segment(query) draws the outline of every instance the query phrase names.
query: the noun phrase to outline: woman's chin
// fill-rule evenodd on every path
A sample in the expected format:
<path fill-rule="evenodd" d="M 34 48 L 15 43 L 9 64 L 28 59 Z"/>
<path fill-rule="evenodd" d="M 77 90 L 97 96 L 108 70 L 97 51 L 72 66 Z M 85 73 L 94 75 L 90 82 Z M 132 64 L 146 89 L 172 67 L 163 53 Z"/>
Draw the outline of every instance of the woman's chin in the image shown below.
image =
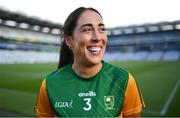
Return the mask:
<path fill-rule="evenodd" d="M 99 58 L 99 56 L 97 57 L 91 57 L 89 60 L 90 63 L 94 65 L 96 65 L 100 63 L 101 63 L 102 59 L 101 55 Z"/>

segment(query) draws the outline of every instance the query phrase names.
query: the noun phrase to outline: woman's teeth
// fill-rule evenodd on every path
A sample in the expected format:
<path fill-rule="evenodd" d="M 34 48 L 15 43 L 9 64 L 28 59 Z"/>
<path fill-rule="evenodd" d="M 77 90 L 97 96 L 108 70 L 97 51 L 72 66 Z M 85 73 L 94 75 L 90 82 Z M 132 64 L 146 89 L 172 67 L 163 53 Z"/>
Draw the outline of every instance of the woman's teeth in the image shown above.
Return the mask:
<path fill-rule="evenodd" d="M 101 51 L 101 47 L 92 47 L 87 49 L 92 52 L 97 52 Z"/>

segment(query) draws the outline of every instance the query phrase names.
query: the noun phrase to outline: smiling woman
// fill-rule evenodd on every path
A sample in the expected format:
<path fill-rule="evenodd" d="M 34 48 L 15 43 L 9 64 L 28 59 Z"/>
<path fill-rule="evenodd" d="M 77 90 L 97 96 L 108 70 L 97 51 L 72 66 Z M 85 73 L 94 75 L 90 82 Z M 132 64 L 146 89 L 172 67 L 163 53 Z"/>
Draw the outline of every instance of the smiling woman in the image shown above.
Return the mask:
<path fill-rule="evenodd" d="M 105 26 L 101 15 L 96 9 L 92 8 L 88 8 L 80 7 L 72 12 L 68 17 L 64 24 L 64 28 L 63 29 L 64 33 L 62 45 L 60 54 L 60 58 L 59 65 L 57 70 L 49 74 L 43 82 L 40 90 L 39 95 L 35 109 L 38 116 L 44 116 L 49 117 L 53 116 L 68 117 L 111 117 L 134 116 L 140 116 L 141 111 L 143 106 L 142 98 L 134 79 L 130 73 L 123 69 L 110 64 L 103 61 L 103 58 L 105 51 L 107 43 L 107 35 L 105 31 Z"/>
<path fill-rule="evenodd" d="M 73 63 L 72 67 L 79 76 L 85 77 L 87 77 L 85 78 L 94 76 L 97 72 L 97 68 L 99 72 L 99 70 L 102 66 L 101 60 L 102 60 L 105 50 L 107 42 L 107 36 L 105 32 L 105 27 L 103 23 L 102 19 L 100 15 L 97 15 L 97 13 L 91 10 L 86 10 L 79 16 L 82 16 L 78 19 L 77 24 L 72 35 L 73 36 L 64 36 L 64 40 L 68 46 L 72 50 L 73 56 Z M 61 55 L 62 57 L 64 56 L 62 55 Z M 88 68 L 86 67 L 89 66 Z"/>

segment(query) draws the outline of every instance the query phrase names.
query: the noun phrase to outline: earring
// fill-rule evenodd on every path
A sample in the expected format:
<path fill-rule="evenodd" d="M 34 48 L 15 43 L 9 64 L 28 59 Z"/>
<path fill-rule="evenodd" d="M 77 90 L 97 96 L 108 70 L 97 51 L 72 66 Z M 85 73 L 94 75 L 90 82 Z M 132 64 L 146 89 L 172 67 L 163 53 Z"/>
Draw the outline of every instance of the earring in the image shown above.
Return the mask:
<path fill-rule="evenodd" d="M 70 49 L 73 47 L 69 46 L 67 47 Z"/>

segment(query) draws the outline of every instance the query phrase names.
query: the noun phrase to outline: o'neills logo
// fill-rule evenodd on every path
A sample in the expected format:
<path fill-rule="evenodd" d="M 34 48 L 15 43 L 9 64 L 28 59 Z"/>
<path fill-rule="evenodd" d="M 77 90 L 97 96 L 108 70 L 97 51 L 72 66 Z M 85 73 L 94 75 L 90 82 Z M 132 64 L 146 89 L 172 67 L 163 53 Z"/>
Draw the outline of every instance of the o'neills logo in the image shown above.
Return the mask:
<path fill-rule="evenodd" d="M 83 92 L 78 94 L 80 98 L 81 97 L 92 97 L 96 96 L 96 93 L 92 91 L 88 91 L 90 92 L 84 93 Z"/>

